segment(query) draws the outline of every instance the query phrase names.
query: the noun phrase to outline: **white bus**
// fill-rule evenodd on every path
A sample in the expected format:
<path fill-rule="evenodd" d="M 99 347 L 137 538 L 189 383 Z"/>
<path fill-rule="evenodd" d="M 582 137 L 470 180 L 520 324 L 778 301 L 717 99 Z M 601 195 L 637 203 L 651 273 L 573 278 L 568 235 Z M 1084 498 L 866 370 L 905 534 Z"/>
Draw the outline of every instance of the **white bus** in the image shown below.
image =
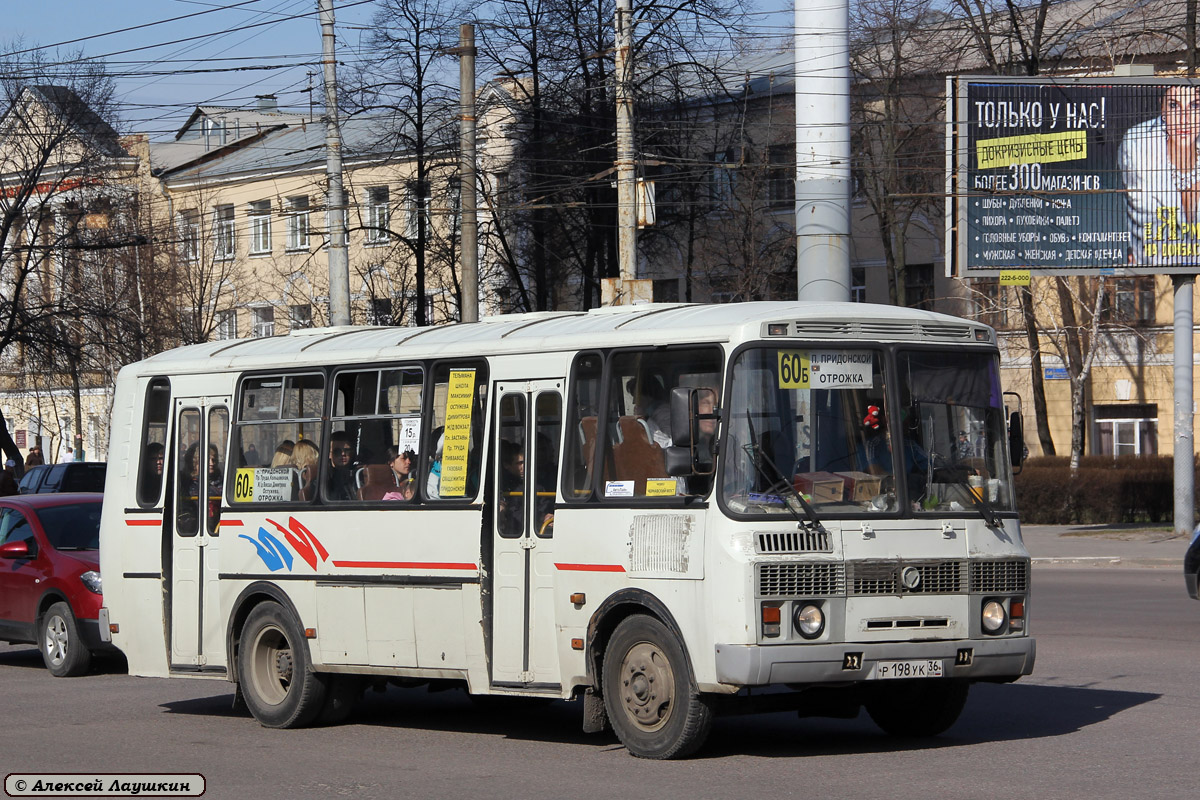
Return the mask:
<path fill-rule="evenodd" d="M 458 684 L 473 694 L 580 699 L 587 731 L 610 726 L 633 755 L 667 759 L 695 751 L 721 709 L 792 710 L 811 716 L 855 716 L 863 707 L 885 731 L 899 735 L 937 735 L 956 720 L 973 681 L 1009 682 L 1031 672 L 1036 648 L 1027 627 L 1031 568 L 1014 505 L 1010 451 L 1020 454 L 1019 418 L 1005 420 L 995 333 L 982 324 L 916 310 L 857 304 L 752 303 L 724 305 L 653 305 L 506 316 L 442 327 L 309 329 L 273 338 L 213 342 L 170 351 L 124 368 L 117 382 L 102 529 L 103 629 L 127 656 L 131 674 L 232 680 L 254 717 L 268 727 L 292 727 L 343 720 L 368 684 Z"/>

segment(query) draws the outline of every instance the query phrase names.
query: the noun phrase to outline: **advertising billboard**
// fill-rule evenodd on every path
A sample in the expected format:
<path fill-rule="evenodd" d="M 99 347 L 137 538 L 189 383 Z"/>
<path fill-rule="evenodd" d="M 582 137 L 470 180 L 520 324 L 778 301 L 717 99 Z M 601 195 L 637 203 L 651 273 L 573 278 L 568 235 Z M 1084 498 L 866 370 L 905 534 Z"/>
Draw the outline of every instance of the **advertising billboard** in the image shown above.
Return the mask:
<path fill-rule="evenodd" d="M 974 77 L 951 80 L 949 94 L 947 251 L 955 253 L 959 277 L 1035 274 L 1109 274 L 1114 275 L 1200 272 L 1200 82 L 1183 79 L 1020 79 Z"/>

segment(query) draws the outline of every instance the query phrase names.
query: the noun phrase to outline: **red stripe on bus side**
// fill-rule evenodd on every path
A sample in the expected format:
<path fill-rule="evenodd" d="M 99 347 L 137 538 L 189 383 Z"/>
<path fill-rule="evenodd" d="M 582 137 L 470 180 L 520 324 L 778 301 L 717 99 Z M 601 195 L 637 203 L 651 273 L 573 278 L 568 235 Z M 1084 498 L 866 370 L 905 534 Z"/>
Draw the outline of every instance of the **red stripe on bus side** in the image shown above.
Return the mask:
<path fill-rule="evenodd" d="M 474 563 L 430 562 L 394 562 L 372 561 L 333 561 L 334 566 L 353 568 L 382 568 L 405 569 L 474 570 L 478 569 Z"/>
<path fill-rule="evenodd" d="M 222 519 L 219 521 L 219 525 L 223 527 L 242 527 L 244 523 L 240 520 Z"/>
<path fill-rule="evenodd" d="M 162 525 L 162 521 L 158 519 L 127 519 L 126 522 L 127 526 L 154 526 L 159 527 Z"/>
<path fill-rule="evenodd" d="M 556 568 L 563 571 L 607 572 L 625 572 L 625 568 L 618 564 L 575 564 L 555 563 Z"/>

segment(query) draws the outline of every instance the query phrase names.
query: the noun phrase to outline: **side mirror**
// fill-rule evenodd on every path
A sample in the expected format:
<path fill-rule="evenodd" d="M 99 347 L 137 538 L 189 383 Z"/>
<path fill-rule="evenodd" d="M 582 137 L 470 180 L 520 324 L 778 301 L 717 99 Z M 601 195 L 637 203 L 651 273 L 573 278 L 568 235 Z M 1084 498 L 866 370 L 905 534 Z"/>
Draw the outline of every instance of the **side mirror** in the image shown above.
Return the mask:
<path fill-rule="evenodd" d="M 13 559 L 12 560 L 32 558 L 37 552 L 31 553 L 28 542 L 21 540 L 6 543 L 0 546 L 0 558 Z"/>
<path fill-rule="evenodd" d="M 674 387 L 671 391 L 670 401 L 671 421 L 671 436 L 673 445 L 677 448 L 691 449 L 694 437 L 693 433 L 694 429 L 693 419 L 696 409 L 696 402 L 695 391 L 687 387 Z"/>
<path fill-rule="evenodd" d="M 1010 414 L 1008 430 L 1010 458 L 1013 468 L 1019 470 L 1024 459 L 1024 440 L 1022 415 L 1019 410 Z"/>

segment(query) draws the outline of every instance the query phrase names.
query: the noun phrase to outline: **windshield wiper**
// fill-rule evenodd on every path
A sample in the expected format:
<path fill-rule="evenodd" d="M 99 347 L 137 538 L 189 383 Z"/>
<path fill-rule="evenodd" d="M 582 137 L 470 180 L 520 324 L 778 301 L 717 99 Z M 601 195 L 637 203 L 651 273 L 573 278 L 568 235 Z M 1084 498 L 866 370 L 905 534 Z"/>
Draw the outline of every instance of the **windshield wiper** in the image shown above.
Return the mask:
<path fill-rule="evenodd" d="M 741 447 L 747 453 L 756 472 L 769 482 L 767 493 L 774 492 L 780 494 L 784 506 L 797 521 L 799 527 L 812 531 L 825 531 L 821 522 L 813 507 L 784 475 L 759 446 L 749 410 L 747 410 L 746 415 L 751 442 Z M 789 500 L 797 500 L 804 512 L 803 518 Z M 777 478 L 773 478 L 763 466 L 762 461 L 769 467 Z"/>
<path fill-rule="evenodd" d="M 949 479 L 952 484 L 964 489 L 966 494 L 987 525 L 994 528 L 1002 528 L 1002 523 L 996 512 L 985 498 L 986 486 L 977 494 L 963 475 L 963 468 L 947 466 L 942 468 L 942 475 Z M 946 458 L 936 453 L 931 453 L 931 465 L 934 459 L 939 459 L 945 464 Z"/>

